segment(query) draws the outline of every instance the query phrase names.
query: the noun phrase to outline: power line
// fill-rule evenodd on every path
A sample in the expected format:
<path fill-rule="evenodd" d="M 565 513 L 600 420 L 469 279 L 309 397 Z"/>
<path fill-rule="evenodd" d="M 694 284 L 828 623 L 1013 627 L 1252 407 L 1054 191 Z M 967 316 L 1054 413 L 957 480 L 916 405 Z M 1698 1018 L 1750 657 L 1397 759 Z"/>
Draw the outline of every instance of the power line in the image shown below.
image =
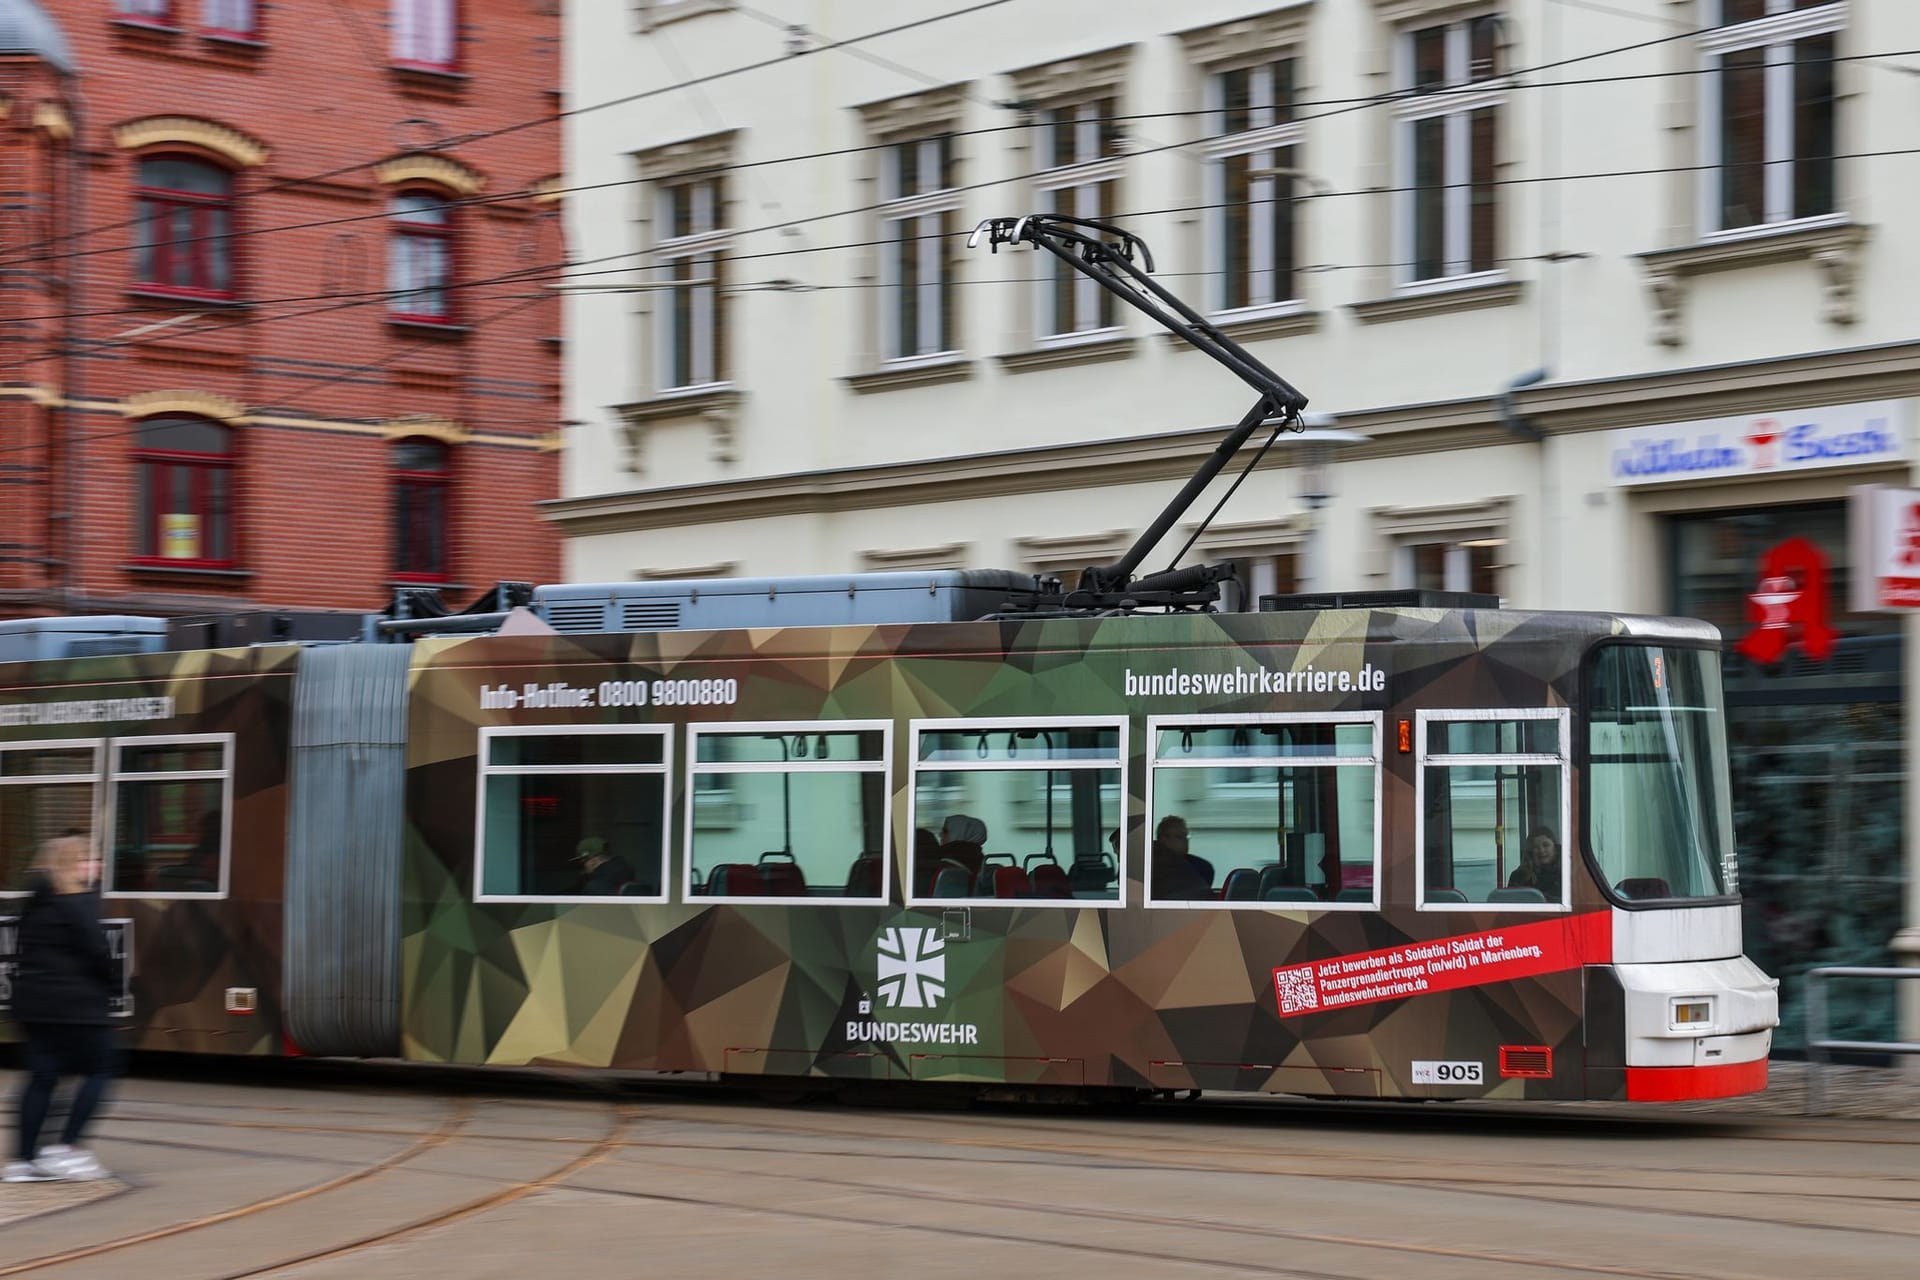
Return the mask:
<path fill-rule="evenodd" d="M 1357 97 L 1301 100 L 1290 104 L 1292 111 L 1312 107 L 1342 108 L 1306 118 L 1301 124 L 1368 107 L 1410 101 L 1431 101 L 1451 93 L 1480 92 L 1493 81 L 1442 87 L 1416 95 L 1402 89 Z M 392 219 L 391 210 L 368 212 L 170 240 L 174 246 L 214 241 L 230 243 L 275 234 Z M 894 143 L 875 142 L 701 167 L 675 177 L 692 178 L 882 151 Z M 523 188 L 501 193 L 457 198 L 446 202 L 448 208 L 482 207 L 537 195 L 565 195 L 640 185 L 657 179 L 635 177 L 543 189 Z M 1535 83 L 1500 84 L 1501 91 L 1558 89 L 1714 74 L 1715 67 L 1693 67 Z M 15 259 L 0 256 L 0 265 L 18 261 L 40 265 L 72 259 L 133 252 L 142 247 L 137 242 Z M 734 235 L 747 236 L 884 208 L 884 202 L 738 231 Z M 1802 60 L 1797 66 L 1875 61 L 1920 55 L 1920 49 L 1903 49 Z M 1117 124 L 1218 114 L 1215 108 L 1198 108 L 1116 115 L 1110 119 Z M 1026 130 L 1035 126 L 1018 123 L 938 131 L 929 137 L 969 138 Z M 1155 145 L 1129 153 L 1142 156 L 1191 147 L 1233 135 L 1213 135 L 1207 138 Z M 968 191 L 1038 176 L 1044 169 L 951 189 Z M 100 232 L 137 224 L 139 218 L 95 228 Z M 245 199 L 276 190 L 285 183 L 248 193 Z M 1508 77 L 1528 75 L 1542 67 L 1510 72 Z M 93 233 L 83 231 L 64 238 L 83 238 Z M 691 88 L 700 82 L 688 79 L 680 83 Z M 1586 55 L 1596 59 L 1613 50 Z"/>
<path fill-rule="evenodd" d="M 424 152 L 445 151 L 586 114 L 648 99 L 700 84 L 705 84 L 792 61 L 794 57 L 853 45 L 998 7 L 1014 0 L 982 0 L 967 7 L 910 21 L 811 49 L 797 55 L 788 54 L 717 71 L 690 80 L 656 87 L 617 98 L 516 121 L 493 129 L 449 135 L 413 149 Z M 256 196 L 341 176 L 382 163 L 376 158 L 297 178 L 285 179 L 248 194 Z M 135 218 L 100 225 L 23 246 L 27 251 L 138 224 L 141 219 Z M 0 263 L 16 261 L 10 258 L 0 258 Z"/>
<path fill-rule="evenodd" d="M 325 388 L 385 367 L 421 348 L 438 343 L 439 338 L 426 338 L 402 346 L 379 359 L 321 379 L 304 389 L 263 408 L 269 410 L 282 410 Z M 82 444 L 137 435 L 141 427 L 136 425 L 116 430 L 79 434 L 74 442 Z M 529 300 L 523 299 L 487 318 L 487 323 L 498 322 L 545 299 L 537 298 Z M 44 449 L 44 442 L 0 447 L 0 454 Z"/>
<path fill-rule="evenodd" d="M 1487 181 L 1426 186 L 1415 184 L 1354 190 L 1315 192 L 1119 211 L 1113 217 L 1119 219 L 1141 219 L 1235 208 L 1252 208 L 1285 201 L 1309 202 L 1400 195 L 1422 191 L 1546 185 L 1766 167 L 1770 162 L 1762 160 L 1733 166 L 1710 163 L 1496 178 Z M 589 259 L 565 260 L 527 266 L 500 275 L 446 283 L 442 288 L 454 292 L 512 282 L 531 284 L 593 277 L 646 269 L 641 263 L 594 271 L 576 269 L 645 256 L 653 249 L 622 251 Z M 728 262 L 758 261 L 888 246 L 966 234 L 941 232 L 749 252 L 722 251 Z M 287 296 L 248 300 L 248 306 L 341 301 L 357 307 L 417 292 L 414 286 Z M 72 319 L 143 316 L 156 310 L 152 305 L 18 316 L 8 322 L 18 324 Z M 1920 154 L 1920 147 L 1802 157 L 1802 161 L 1848 161 L 1905 157 Z M 241 317 L 194 332 L 275 320 L 283 317 L 266 317 L 253 321 Z M 636 285 L 631 292 L 668 290 L 673 282 Z M 1337 263 L 1322 270 L 1354 269 Z M 182 298 L 179 305 L 190 306 L 193 300 Z"/>

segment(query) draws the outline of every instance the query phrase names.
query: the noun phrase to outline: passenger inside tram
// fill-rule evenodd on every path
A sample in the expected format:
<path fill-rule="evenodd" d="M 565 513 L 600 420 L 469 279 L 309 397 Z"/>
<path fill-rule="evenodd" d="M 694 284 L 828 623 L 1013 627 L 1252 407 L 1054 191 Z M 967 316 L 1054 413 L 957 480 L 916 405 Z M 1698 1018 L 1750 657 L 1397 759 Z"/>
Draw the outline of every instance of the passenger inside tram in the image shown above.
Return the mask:
<path fill-rule="evenodd" d="M 1560 897 L 1562 881 L 1561 855 L 1558 840 L 1549 828 L 1541 826 L 1532 830 L 1523 849 L 1521 861 L 1509 878 L 1507 884 L 1509 888 L 1534 888 L 1549 900 L 1556 900 Z"/>
<path fill-rule="evenodd" d="M 1158 824 L 1152 850 L 1152 870 L 1153 892 L 1156 897 L 1176 899 L 1195 899 L 1210 897 L 1215 873 L 1210 862 L 1191 853 L 1188 826 L 1184 817 L 1168 813 Z"/>
<path fill-rule="evenodd" d="M 569 895 L 618 895 L 636 878 L 633 869 L 626 859 L 617 853 L 609 853 L 606 840 L 599 835 L 589 835 L 579 841 L 572 859 L 581 869 L 579 877 L 568 891 Z"/>

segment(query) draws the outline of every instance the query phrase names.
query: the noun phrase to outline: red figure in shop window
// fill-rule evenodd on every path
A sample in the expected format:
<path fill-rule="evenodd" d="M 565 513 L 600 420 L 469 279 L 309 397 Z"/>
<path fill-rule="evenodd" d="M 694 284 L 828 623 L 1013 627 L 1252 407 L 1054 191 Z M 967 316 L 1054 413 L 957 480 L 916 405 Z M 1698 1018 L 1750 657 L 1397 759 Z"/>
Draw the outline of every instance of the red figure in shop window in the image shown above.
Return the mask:
<path fill-rule="evenodd" d="M 1815 660 L 1826 660 L 1833 651 L 1836 635 L 1829 624 L 1827 593 L 1828 565 L 1818 547 L 1806 538 L 1795 537 L 1777 544 L 1761 556 L 1758 587 L 1748 596 L 1748 618 L 1757 625 L 1735 645 L 1740 654 L 1762 664 L 1778 663 L 1794 643 Z"/>

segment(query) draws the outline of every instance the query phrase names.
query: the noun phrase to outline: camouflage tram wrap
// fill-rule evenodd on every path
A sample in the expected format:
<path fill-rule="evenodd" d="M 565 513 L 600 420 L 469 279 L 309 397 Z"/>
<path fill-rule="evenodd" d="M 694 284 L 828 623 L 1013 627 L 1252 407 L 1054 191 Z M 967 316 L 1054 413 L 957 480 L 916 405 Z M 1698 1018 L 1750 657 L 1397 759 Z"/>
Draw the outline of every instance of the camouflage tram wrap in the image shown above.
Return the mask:
<path fill-rule="evenodd" d="M 1777 1009 L 1774 983 L 1742 956 L 1715 630 L 1686 620 L 1477 608 L 1389 607 L 635 631 L 566 630 L 566 600 L 546 600 L 538 633 L 438 636 L 403 645 L 282 646 L 0 665 L 0 849 L 10 890 L 37 840 L 87 815 L 108 861 L 108 914 L 135 919 L 134 1033 L 141 1048 L 377 1055 L 474 1064 L 541 1064 L 759 1079 L 1418 1098 L 1677 1099 L 1761 1090 Z M 201 834 L 165 827 L 226 788 L 220 880 L 184 890 Z M 143 699 L 141 720 L 101 719 Z"/>

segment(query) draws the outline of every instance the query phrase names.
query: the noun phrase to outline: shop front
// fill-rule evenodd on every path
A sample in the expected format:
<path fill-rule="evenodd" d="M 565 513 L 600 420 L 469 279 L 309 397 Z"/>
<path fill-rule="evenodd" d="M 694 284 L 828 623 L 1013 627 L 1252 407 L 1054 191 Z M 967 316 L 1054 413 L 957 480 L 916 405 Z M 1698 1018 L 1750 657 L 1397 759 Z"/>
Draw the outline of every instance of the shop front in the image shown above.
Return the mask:
<path fill-rule="evenodd" d="M 1904 834 L 1906 785 L 1904 617 L 1852 609 L 1847 487 L 1866 478 L 1908 484 L 1904 402 L 1884 402 L 1615 432 L 1615 484 L 1633 489 L 1637 511 L 1657 524 L 1672 612 L 1713 622 L 1722 633 L 1734 811 L 1748 954 L 1782 981 L 1780 1048 L 1805 1046 L 1805 970 L 1822 965 L 1887 965 L 1897 962 L 1889 945 L 1903 926 L 1907 865 Z M 1830 992 L 1832 1035 L 1861 1040 L 1897 1040 L 1897 1003 L 1888 983 L 1842 983 Z"/>

